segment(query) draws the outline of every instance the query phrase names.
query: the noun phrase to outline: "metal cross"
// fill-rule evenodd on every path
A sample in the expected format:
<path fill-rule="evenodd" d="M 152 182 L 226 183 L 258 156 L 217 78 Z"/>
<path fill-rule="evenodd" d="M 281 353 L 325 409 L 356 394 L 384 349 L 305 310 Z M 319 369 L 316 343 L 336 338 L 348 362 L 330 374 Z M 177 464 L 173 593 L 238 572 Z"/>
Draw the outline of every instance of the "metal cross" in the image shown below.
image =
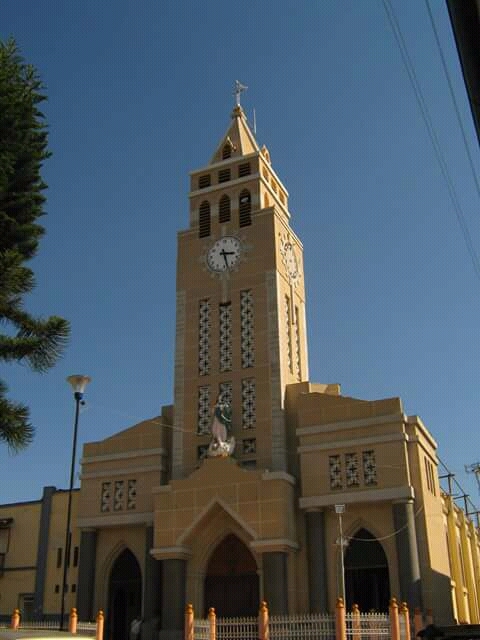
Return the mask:
<path fill-rule="evenodd" d="M 240 97 L 241 93 L 247 89 L 249 88 L 245 85 L 241 84 L 237 79 L 235 82 L 235 88 L 233 94 L 235 97 L 236 106 L 240 106 Z"/>

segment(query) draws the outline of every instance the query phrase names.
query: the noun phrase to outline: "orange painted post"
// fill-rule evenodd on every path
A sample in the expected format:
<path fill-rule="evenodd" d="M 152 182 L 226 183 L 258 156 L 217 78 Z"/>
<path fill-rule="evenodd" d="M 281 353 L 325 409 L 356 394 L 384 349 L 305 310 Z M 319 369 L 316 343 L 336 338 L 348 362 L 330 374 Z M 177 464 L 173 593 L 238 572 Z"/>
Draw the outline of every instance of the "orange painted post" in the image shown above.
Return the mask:
<path fill-rule="evenodd" d="M 414 626 L 415 638 L 417 638 L 419 632 L 424 628 L 422 611 L 421 611 L 419 607 L 416 607 L 414 611 Z"/>
<path fill-rule="evenodd" d="M 343 598 L 339 597 L 336 602 L 335 623 L 335 632 L 336 640 L 346 640 L 346 623 L 345 608 Z"/>
<path fill-rule="evenodd" d="M 429 625 L 433 624 L 433 613 L 432 609 L 427 609 L 426 614 L 426 624 Z"/>
<path fill-rule="evenodd" d="M 352 640 L 360 640 L 360 633 L 361 629 L 360 620 L 360 612 L 359 608 L 357 604 L 353 604 L 352 609 Z"/>
<path fill-rule="evenodd" d="M 69 622 L 68 629 L 71 634 L 76 634 L 77 632 L 77 624 L 78 620 L 77 609 L 75 608 L 71 608 L 69 619 Z"/>
<path fill-rule="evenodd" d="M 258 619 L 258 628 L 259 640 L 269 640 L 269 618 L 268 607 L 266 601 L 262 601 L 260 605 Z"/>
<path fill-rule="evenodd" d="M 184 639 L 187 640 L 194 640 L 194 612 L 193 605 L 189 603 L 186 605 L 185 612 L 185 618 Z"/>
<path fill-rule="evenodd" d="M 19 628 L 20 622 L 20 612 L 18 608 L 15 608 L 13 612 L 11 619 L 11 623 L 10 628 L 15 630 Z"/>
<path fill-rule="evenodd" d="M 96 619 L 96 640 L 103 640 L 104 630 L 104 615 L 103 610 L 99 610 Z"/>
<path fill-rule="evenodd" d="M 400 640 L 400 631 L 398 609 L 398 605 L 396 599 L 392 598 L 390 602 L 389 608 L 390 620 L 391 640 Z"/>
<path fill-rule="evenodd" d="M 400 607 L 399 611 L 401 623 L 401 635 L 404 640 L 411 640 L 410 620 L 408 606 L 406 602 L 403 602 Z"/>
<path fill-rule="evenodd" d="M 208 618 L 209 622 L 209 640 L 216 640 L 216 615 L 215 610 L 213 607 L 209 608 Z"/>

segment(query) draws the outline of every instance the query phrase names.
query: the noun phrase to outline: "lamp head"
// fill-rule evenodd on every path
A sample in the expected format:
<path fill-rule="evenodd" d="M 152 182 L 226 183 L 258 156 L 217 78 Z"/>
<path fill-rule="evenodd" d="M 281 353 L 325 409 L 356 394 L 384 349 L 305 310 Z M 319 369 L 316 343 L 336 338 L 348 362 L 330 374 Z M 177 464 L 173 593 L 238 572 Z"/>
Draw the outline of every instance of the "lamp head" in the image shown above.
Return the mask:
<path fill-rule="evenodd" d="M 81 399 L 83 396 L 86 385 L 92 380 L 89 376 L 79 375 L 72 375 L 67 378 L 67 382 L 71 385 L 74 392 L 74 397 Z"/>
<path fill-rule="evenodd" d="M 340 515 L 344 513 L 345 511 L 345 504 L 335 504 L 335 511 L 337 515 Z"/>

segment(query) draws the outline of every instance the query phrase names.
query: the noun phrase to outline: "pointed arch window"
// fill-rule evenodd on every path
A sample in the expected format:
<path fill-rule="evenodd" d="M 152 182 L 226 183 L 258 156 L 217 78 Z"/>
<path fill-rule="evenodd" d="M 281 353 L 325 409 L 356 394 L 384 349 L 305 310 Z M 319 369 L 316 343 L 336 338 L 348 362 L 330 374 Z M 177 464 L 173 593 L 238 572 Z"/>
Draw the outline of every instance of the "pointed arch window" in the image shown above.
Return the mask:
<path fill-rule="evenodd" d="M 200 206 L 199 213 L 199 238 L 210 236 L 211 220 L 210 205 L 208 201 L 203 201 Z"/>
<path fill-rule="evenodd" d="M 240 193 L 239 200 L 239 226 L 242 227 L 251 225 L 251 195 L 248 190 L 244 190 Z"/>
<path fill-rule="evenodd" d="M 232 147 L 231 143 L 227 142 L 223 147 L 222 152 L 222 160 L 224 160 L 230 158 L 232 154 Z"/>
<path fill-rule="evenodd" d="M 219 223 L 225 223 L 230 221 L 231 213 L 231 204 L 230 199 L 227 195 L 223 195 L 219 202 Z"/>

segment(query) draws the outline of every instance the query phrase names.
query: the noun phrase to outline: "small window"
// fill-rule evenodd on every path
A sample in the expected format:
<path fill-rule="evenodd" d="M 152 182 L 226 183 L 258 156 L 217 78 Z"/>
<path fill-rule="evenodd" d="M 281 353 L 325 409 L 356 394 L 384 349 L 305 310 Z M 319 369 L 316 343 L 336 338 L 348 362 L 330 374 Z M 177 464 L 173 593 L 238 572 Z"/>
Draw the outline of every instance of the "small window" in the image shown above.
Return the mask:
<path fill-rule="evenodd" d="M 74 547 L 73 562 L 73 566 L 76 567 L 78 566 L 79 556 L 79 547 L 77 546 Z"/>
<path fill-rule="evenodd" d="M 222 159 L 227 159 L 231 157 L 232 153 L 232 147 L 230 143 L 226 143 L 223 148 L 222 151 Z"/>
<path fill-rule="evenodd" d="M 74 593 L 76 593 L 76 584 L 72 584 L 71 588 L 71 592 Z"/>
<path fill-rule="evenodd" d="M 250 163 L 244 163 L 239 165 L 238 170 L 238 175 L 239 177 L 243 177 L 251 174 L 251 172 Z"/>
<path fill-rule="evenodd" d="M 57 552 L 56 567 L 59 568 L 62 566 L 62 558 L 63 552 L 62 548 L 57 548 Z"/>
<path fill-rule="evenodd" d="M 204 175 L 200 176 L 198 180 L 198 185 L 199 189 L 202 189 L 210 186 L 211 184 L 211 177 L 208 173 Z"/>
<path fill-rule="evenodd" d="M 239 226 L 242 227 L 251 225 L 251 195 L 249 191 L 245 190 L 240 193 L 239 199 Z"/>
<path fill-rule="evenodd" d="M 230 221 L 231 211 L 231 204 L 230 199 L 226 194 L 220 199 L 219 206 L 219 223 L 225 223 Z"/>
<path fill-rule="evenodd" d="M 54 593 L 58 594 L 60 591 L 60 585 L 58 584 L 56 584 L 54 588 Z"/>
<path fill-rule="evenodd" d="M 229 167 L 228 169 L 224 169 L 219 171 L 218 174 L 218 181 L 219 183 L 223 183 L 231 180 L 231 173 Z"/>
<path fill-rule="evenodd" d="M 199 215 L 199 238 L 208 237 L 210 234 L 211 219 L 210 212 L 210 205 L 208 201 L 204 201 L 200 206 Z"/>

